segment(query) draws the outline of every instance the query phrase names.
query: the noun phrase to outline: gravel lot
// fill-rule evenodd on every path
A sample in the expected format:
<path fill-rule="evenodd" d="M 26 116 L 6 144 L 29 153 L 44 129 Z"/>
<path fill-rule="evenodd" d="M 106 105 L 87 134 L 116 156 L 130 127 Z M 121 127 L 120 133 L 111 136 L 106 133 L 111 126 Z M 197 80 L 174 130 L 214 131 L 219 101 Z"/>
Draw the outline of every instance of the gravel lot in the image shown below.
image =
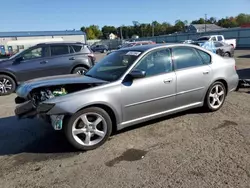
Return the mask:
<path fill-rule="evenodd" d="M 146 187 L 186 187 L 190 188 L 197 187 L 201 188 L 210 187 L 250 187 L 250 96 L 247 89 L 242 89 L 238 92 L 233 92 L 228 98 L 220 111 L 213 113 L 204 113 L 197 109 L 142 124 L 115 134 L 110 139 L 106 144 L 95 150 L 81 153 L 73 150 L 60 132 L 55 132 L 49 125 L 37 120 L 23 120 L 19 121 L 12 115 L 15 105 L 13 101 L 15 94 L 0 98 L 0 188 L 56 187 L 60 188 L 77 187 Z M 236 50 L 237 67 L 241 69 L 250 68 L 250 50 Z M 103 55 L 99 53 L 97 59 L 100 59 Z"/>

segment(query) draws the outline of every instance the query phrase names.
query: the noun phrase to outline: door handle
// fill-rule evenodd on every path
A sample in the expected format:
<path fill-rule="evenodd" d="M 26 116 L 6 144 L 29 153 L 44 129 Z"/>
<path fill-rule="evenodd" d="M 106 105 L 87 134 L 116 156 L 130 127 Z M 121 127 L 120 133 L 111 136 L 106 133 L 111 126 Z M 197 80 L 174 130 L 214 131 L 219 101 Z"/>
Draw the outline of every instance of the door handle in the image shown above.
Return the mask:
<path fill-rule="evenodd" d="M 68 59 L 70 60 L 75 60 L 75 57 L 71 57 L 71 58 Z"/>
<path fill-rule="evenodd" d="M 162 81 L 165 83 L 169 83 L 173 81 L 173 78 L 168 78 Z"/>
<path fill-rule="evenodd" d="M 203 74 L 209 74 L 209 71 L 204 71 Z"/>
<path fill-rule="evenodd" d="M 40 62 L 40 64 L 45 64 L 49 62 L 47 61 L 44 61 Z"/>

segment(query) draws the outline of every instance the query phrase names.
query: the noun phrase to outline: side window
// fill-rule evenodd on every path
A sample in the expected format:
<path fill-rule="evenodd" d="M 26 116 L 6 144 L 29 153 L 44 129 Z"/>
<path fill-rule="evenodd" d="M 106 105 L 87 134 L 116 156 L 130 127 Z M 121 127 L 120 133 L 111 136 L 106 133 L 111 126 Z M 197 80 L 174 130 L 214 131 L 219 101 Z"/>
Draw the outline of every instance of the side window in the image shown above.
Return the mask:
<path fill-rule="evenodd" d="M 82 48 L 82 46 L 80 45 L 72 45 L 72 47 L 73 47 L 75 52 L 80 52 Z"/>
<path fill-rule="evenodd" d="M 223 41 L 222 36 L 218 36 L 217 39 L 218 37 L 218 41 L 222 41 L 222 39 Z"/>
<path fill-rule="evenodd" d="M 196 49 L 197 53 L 198 52 L 202 59 L 205 64 L 210 64 L 211 62 L 211 56 L 207 53 L 201 50 Z"/>
<path fill-rule="evenodd" d="M 24 59 L 24 60 L 28 60 L 32 59 L 39 58 L 43 57 L 42 52 L 42 47 L 38 47 L 40 48 L 35 48 L 24 53 L 22 56 Z"/>
<path fill-rule="evenodd" d="M 212 41 L 216 41 L 216 37 L 212 37 L 211 39 Z"/>
<path fill-rule="evenodd" d="M 67 45 L 55 45 L 51 46 L 51 56 L 61 55 L 68 54 L 69 53 L 69 49 Z"/>
<path fill-rule="evenodd" d="M 172 71 L 172 69 L 171 54 L 169 49 L 163 49 L 152 52 L 151 52 L 143 57 L 138 63 L 135 67 L 134 69 L 137 69 L 142 70 L 146 72 L 146 76 L 152 76 L 170 72 Z"/>
<path fill-rule="evenodd" d="M 71 46 L 69 46 L 69 51 L 70 49 L 69 53 L 72 54 L 70 53 L 75 53 L 73 47 Z"/>
<path fill-rule="evenodd" d="M 204 65 L 203 61 L 202 60 L 199 56 L 199 55 L 195 50 L 195 49 L 188 47 L 175 47 L 177 48 L 173 48 L 173 53 L 175 66 L 177 70 L 182 69 L 194 67 Z"/>

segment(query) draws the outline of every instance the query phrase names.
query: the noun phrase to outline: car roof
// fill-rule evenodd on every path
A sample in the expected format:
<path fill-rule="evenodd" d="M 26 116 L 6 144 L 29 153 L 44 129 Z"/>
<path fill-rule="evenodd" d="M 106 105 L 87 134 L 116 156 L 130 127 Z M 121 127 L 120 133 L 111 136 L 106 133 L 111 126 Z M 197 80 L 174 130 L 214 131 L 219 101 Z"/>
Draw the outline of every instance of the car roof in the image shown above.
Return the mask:
<path fill-rule="evenodd" d="M 87 44 L 80 42 L 67 42 L 69 41 L 65 42 L 67 41 L 64 41 L 60 42 L 50 42 L 40 43 L 36 45 L 53 45 L 51 44 L 56 45 L 74 45 L 72 44 L 79 45 L 87 45 Z"/>
<path fill-rule="evenodd" d="M 151 44 L 138 46 L 130 47 L 123 48 L 118 50 L 119 51 L 128 51 L 126 50 L 137 51 L 143 52 L 153 49 L 163 47 L 169 47 L 182 46 L 193 47 L 195 46 L 191 44 L 175 43 L 163 43 L 161 44 Z"/>

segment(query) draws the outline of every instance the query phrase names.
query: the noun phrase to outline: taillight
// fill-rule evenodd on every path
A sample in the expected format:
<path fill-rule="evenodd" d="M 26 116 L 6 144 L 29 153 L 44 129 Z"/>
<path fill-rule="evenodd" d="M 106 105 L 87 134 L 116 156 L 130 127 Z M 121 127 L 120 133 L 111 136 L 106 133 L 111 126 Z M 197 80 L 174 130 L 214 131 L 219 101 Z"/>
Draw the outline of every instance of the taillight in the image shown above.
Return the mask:
<path fill-rule="evenodd" d="M 88 54 L 88 57 L 94 57 L 94 54 L 90 53 L 92 54 Z"/>

